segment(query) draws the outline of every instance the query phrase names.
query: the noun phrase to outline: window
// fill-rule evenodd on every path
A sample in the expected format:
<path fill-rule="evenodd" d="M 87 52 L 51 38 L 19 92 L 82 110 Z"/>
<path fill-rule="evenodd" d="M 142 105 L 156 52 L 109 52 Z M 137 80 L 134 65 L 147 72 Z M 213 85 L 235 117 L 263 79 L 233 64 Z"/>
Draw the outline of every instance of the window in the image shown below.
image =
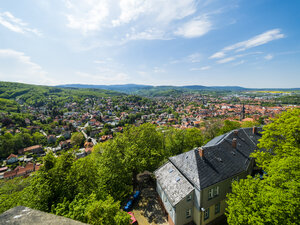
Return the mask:
<path fill-rule="evenodd" d="M 218 196 L 219 194 L 219 186 L 215 186 L 217 187 L 214 187 L 214 191 L 212 192 L 214 192 L 214 196 Z"/>
<path fill-rule="evenodd" d="M 191 209 L 188 209 L 186 212 L 186 218 L 192 217 L 191 216 Z"/>
<path fill-rule="evenodd" d="M 216 187 L 209 189 L 208 196 L 208 198 L 209 200 L 219 195 L 219 186 L 216 186 Z"/>
<path fill-rule="evenodd" d="M 213 197 L 213 189 L 209 189 L 208 198 L 208 199 L 212 199 Z"/>
<path fill-rule="evenodd" d="M 204 213 L 204 220 L 207 220 L 209 217 L 209 208 L 207 208 Z"/>
<path fill-rule="evenodd" d="M 192 197 L 192 195 L 190 195 L 187 197 L 187 201 L 191 201 Z"/>
<path fill-rule="evenodd" d="M 220 211 L 220 202 L 216 204 L 215 207 L 215 214 L 218 214 Z"/>

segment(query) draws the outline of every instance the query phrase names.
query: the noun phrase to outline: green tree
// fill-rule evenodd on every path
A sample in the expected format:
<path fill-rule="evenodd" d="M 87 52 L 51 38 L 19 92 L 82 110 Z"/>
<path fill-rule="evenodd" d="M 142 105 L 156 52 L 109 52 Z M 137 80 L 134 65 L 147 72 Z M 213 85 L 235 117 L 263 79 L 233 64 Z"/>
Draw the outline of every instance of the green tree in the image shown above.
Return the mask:
<path fill-rule="evenodd" d="M 72 134 L 71 139 L 71 143 L 74 147 L 75 145 L 80 147 L 83 146 L 84 142 L 85 139 L 83 134 L 80 132 L 76 132 Z"/>
<path fill-rule="evenodd" d="M 226 133 L 232 130 L 237 129 L 241 127 L 241 124 L 239 122 L 235 121 L 225 120 L 223 125 L 219 131 L 219 135 L 225 134 Z"/>
<path fill-rule="evenodd" d="M 47 144 L 47 138 L 42 134 L 38 132 L 35 132 L 32 136 L 33 144 L 39 145 L 38 144 L 44 145 Z"/>
<path fill-rule="evenodd" d="M 257 163 L 266 173 L 262 180 L 257 175 L 254 179 L 249 175 L 247 179 L 236 182 L 233 185 L 232 193 L 228 195 L 228 204 L 227 215 L 229 224 L 249 224 L 253 225 L 274 224 L 299 224 L 300 218 L 299 214 L 300 204 L 300 147 L 300 109 L 294 109 L 283 113 L 274 119 L 273 123 L 269 124 L 264 127 L 263 135 L 258 145 L 260 149 L 251 155 L 256 158 Z"/>

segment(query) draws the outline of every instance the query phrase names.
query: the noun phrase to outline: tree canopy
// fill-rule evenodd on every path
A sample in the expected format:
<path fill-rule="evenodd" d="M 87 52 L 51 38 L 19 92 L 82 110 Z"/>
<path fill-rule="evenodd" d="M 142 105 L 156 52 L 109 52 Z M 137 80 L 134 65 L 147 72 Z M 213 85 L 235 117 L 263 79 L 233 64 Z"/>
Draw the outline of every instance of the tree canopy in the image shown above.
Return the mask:
<path fill-rule="evenodd" d="M 250 176 L 246 179 L 233 183 L 232 193 L 228 195 L 228 210 L 227 214 L 229 225 L 242 224 L 260 225 L 265 224 L 299 224 L 300 218 L 299 209 L 300 211 L 300 160 L 299 156 L 300 152 L 300 109 L 294 109 L 283 113 L 270 124 L 265 126 L 258 147 L 261 149 L 251 155 L 256 158 L 257 163 L 266 173 L 262 179 L 258 176 L 252 177 Z"/>

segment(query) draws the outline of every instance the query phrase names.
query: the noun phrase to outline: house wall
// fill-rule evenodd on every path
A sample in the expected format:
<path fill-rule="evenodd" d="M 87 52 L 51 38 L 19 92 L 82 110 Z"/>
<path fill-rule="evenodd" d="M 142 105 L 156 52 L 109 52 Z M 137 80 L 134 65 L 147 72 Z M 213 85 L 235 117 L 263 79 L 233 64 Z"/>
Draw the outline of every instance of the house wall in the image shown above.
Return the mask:
<path fill-rule="evenodd" d="M 193 208 L 194 202 L 193 204 L 194 198 L 194 191 L 192 191 L 192 192 L 180 201 L 176 206 L 176 212 L 175 225 L 183 225 L 188 223 L 192 221 L 193 219 L 193 214 L 194 206 Z M 188 219 L 186 216 L 186 211 L 188 210 L 191 209 L 191 215 Z M 190 194 L 192 197 L 193 198 L 189 201 L 187 201 L 187 198 Z"/>
<path fill-rule="evenodd" d="M 171 204 L 167 196 L 163 190 L 162 189 L 159 183 L 157 182 L 156 190 L 160 197 L 168 214 L 168 215 L 172 220 L 174 223 L 175 224 L 177 225 L 175 221 L 175 209 Z"/>
<path fill-rule="evenodd" d="M 200 214 L 201 211 L 197 208 L 196 207 L 194 204 L 193 213 L 193 220 L 196 225 L 200 225 L 201 217 L 201 212 Z"/>
<path fill-rule="evenodd" d="M 232 179 L 238 177 L 239 179 L 244 178 L 249 174 L 246 171 L 241 173 L 227 179 L 214 185 L 208 187 L 202 190 L 202 197 L 203 195 L 202 204 L 201 208 L 202 207 L 206 209 L 206 208 L 216 204 L 217 203 L 226 198 L 227 193 L 230 193 L 231 191 L 231 187 Z M 208 199 L 209 194 L 209 190 L 217 186 L 218 186 L 219 188 L 219 195 L 211 199 Z"/>
<path fill-rule="evenodd" d="M 216 184 L 204 189 L 200 192 L 200 191 L 196 189 L 194 190 L 193 201 L 194 204 L 192 212 L 193 214 L 193 220 L 196 225 L 202 225 L 207 224 L 221 216 L 225 213 L 225 210 L 227 206 L 226 203 L 226 195 L 231 192 L 231 187 L 232 179 L 237 177 L 240 179 L 245 178 L 249 174 L 246 171 L 241 173 L 227 179 L 222 182 Z M 208 199 L 208 194 L 210 189 L 215 187 L 219 185 L 219 195 L 209 200 Z M 208 207 L 210 210 L 210 215 L 208 219 L 204 221 L 204 212 L 200 210 L 202 209 L 201 208 L 207 209 Z M 215 205 L 220 202 L 220 212 L 216 214 L 215 213 Z M 176 207 L 176 214 L 179 210 L 178 207 L 177 209 Z M 186 210 L 182 209 L 184 214 Z M 185 218 L 185 213 L 184 215 L 180 215 Z M 176 216 L 177 219 L 180 216 Z"/>
<path fill-rule="evenodd" d="M 210 212 L 209 214 L 209 218 L 205 220 L 204 219 L 204 212 L 201 211 L 201 225 L 205 225 L 211 222 L 221 216 L 225 213 L 226 206 L 227 206 L 225 201 L 226 201 L 225 199 L 220 201 L 220 212 L 216 214 L 215 213 L 215 205 L 210 205 L 212 206 L 208 207 Z"/>
<path fill-rule="evenodd" d="M 197 210 L 200 210 L 201 194 L 200 189 L 199 191 L 196 187 L 194 193 L 194 195 L 195 199 L 194 197 L 194 204 Z"/>

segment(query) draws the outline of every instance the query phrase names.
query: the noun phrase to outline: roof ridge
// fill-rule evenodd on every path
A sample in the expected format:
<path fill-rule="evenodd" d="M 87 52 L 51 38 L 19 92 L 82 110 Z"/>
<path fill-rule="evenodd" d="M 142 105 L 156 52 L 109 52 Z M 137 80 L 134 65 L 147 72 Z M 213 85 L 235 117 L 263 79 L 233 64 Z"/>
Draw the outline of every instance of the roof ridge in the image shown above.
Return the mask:
<path fill-rule="evenodd" d="M 185 177 L 185 180 L 186 178 L 188 182 L 195 187 L 196 187 L 196 185 L 193 181 L 189 179 L 187 175 L 179 168 L 177 166 L 171 159 L 171 158 L 170 156 L 169 160 L 174 167 Z M 189 151 L 188 152 L 195 151 L 198 149 L 196 148 L 193 149 Z M 201 190 L 200 183 L 200 178 L 199 181 L 199 187 Z M 186 154 L 187 152 L 185 152 L 181 154 Z"/>

